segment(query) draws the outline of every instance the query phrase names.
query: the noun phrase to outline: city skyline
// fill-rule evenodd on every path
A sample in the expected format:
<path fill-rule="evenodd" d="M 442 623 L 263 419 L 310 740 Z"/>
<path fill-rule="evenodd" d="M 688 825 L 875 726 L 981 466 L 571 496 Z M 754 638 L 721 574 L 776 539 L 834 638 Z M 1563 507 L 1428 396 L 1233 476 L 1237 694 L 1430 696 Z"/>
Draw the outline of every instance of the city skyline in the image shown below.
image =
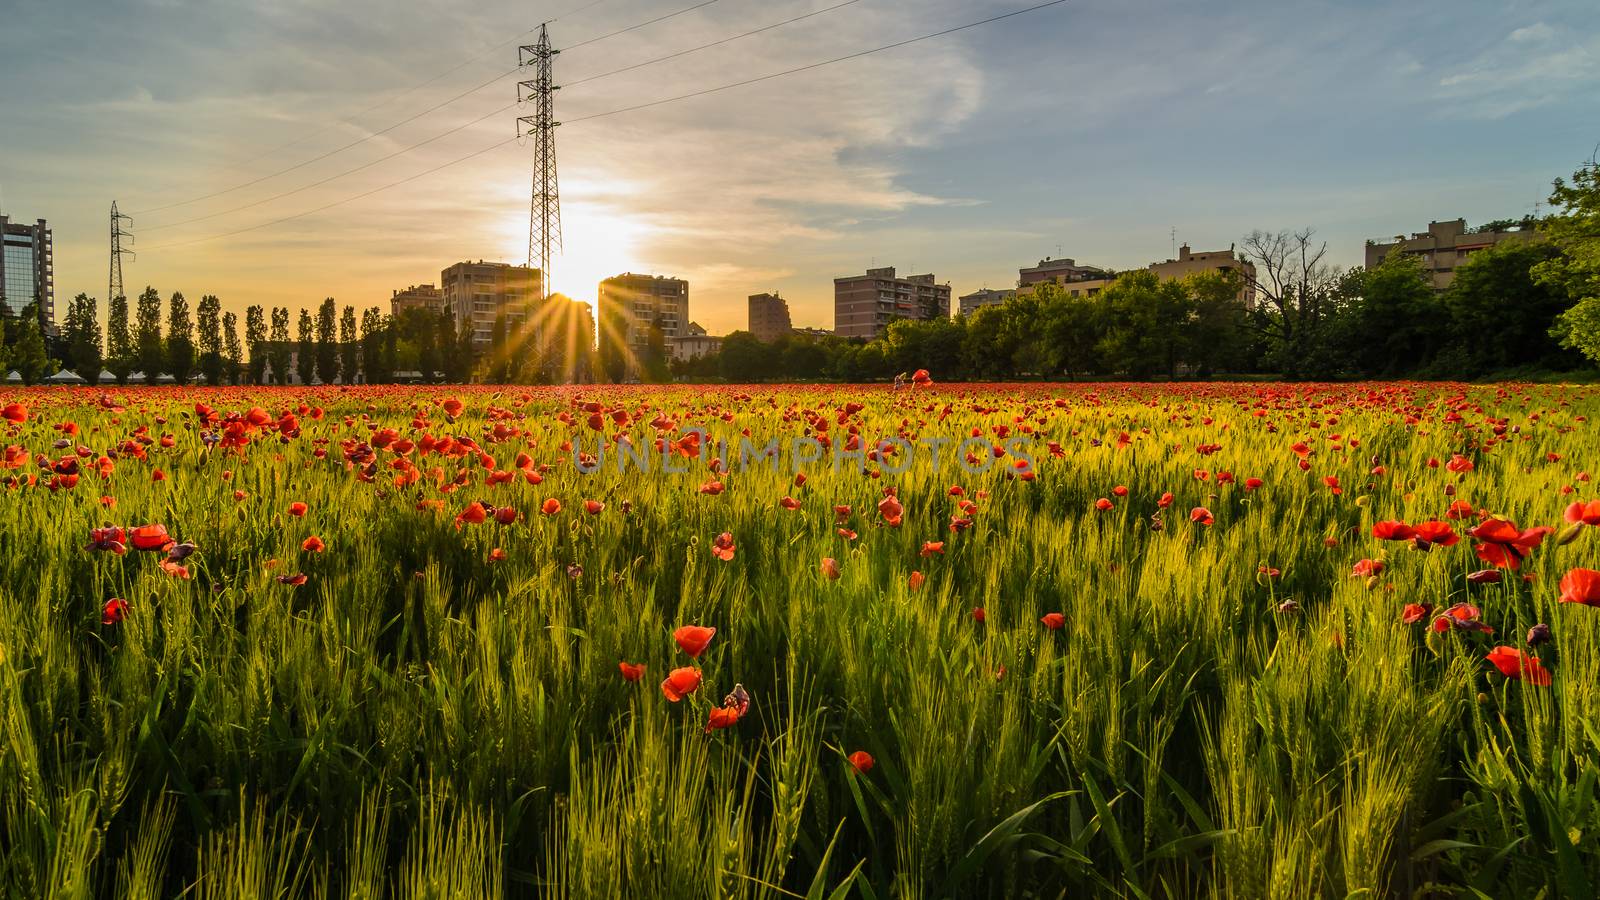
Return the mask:
<path fill-rule="evenodd" d="M 566 253 L 554 268 L 553 288 L 592 303 L 601 280 L 628 271 L 680 276 L 695 287 L 690 316 L 715 334 L 743 328 L 750 293 L 781 292 L 796 323 L 834 326 L 832 279 L 878 266 L 935 274 L 958 294 L 1010 285 L 1016 268 L 1051 255 L 1114 269 L 1141 268 L 1184 242 L 1200 250 L 1228 247 L 1253 228 L 1318 227 L 1337 265 L 1360 265 L 1365 240 L 1421 230 L 1429 221 L 1523 216 L 1594 146 L 1591 91 L 1600 81 L 1600 34 L 1577 2 L 1501 5 L 1425 3 L 1406 8 L 1247 5 L 1203 12 L 1165 4 L 1070 3 L 933 41 L 705 97 L 559 129 Z M 112 199 L 133 215 L 139 258 L 126 264 L 127 288 L 216 294 L 236 313 L 249 304 L 313 306 L 326 296 L 363 308 L 464 259 L 525 262 L 529 151 L 510 146 L 329 209 L 232 237 L 188 243 L 343 201 L 475 151 L 510 134 L 513 110 L 386 162 L 373 162 L 507 104 L 515 75 L 347 151 L 240 190 L 154 214 L 152 207 L 220 191 L 316 157 L 451 98 L 515 63 L 515 46 L 471 58 L 550 14 L 562 83 L 816 12 L 811 18 L 652 67 L 563 90 L 557 118 L 574 119 L 825 60 L 1030 6 L 1026 3 L 932 1 L 916 8 L 881 0 L 756 3 L 726 0 L 581 48 L 576 44 L 686 8 L 668 0 L 612 0 L 516 13 L 510 3 L 442 3 L 397 22 L 380 3 L 301 3 L 293 9 L 171 2 L 106 5 L 98 18 L 37 4 L 7 12 L 0 53 L 14 65 L 0 102 L 8 149 L 0 162 L 0 210 L 20 220 L 47 219 L 54 232 L 57 305 L 82 291 L 105 301 L 106 215 Z M 227 212 L 370 163 L 369 169 L 237 212 Z M 1299 38 L 1303 16 L 1316 15 L 1322 36 Z"/>

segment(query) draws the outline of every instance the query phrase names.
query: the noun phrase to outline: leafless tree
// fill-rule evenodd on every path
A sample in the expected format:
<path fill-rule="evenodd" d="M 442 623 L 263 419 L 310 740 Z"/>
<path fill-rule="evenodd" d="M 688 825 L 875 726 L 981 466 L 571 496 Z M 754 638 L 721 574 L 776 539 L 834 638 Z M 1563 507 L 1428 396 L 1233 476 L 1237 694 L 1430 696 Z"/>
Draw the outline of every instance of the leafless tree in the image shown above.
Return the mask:
<path fill-rule="evenodd" d="M 1255 268 L 1248 285 L 1253 298 L 1251 324 L 1267 337 L 1282 354 L 1281 362 L 1288 374 L 1296 374 L 1299 362 L 1305 359 L 1325 318 L 1331 317 L 1338 302 L 1342 273 L 1323 261 L 1327 252 L 1327 242 L 1315 242 L 1313 229 L 1306 228 L 1296 231 L 1267 232 L 1256 229 L 1243 239 L 1242 254 Z"/>

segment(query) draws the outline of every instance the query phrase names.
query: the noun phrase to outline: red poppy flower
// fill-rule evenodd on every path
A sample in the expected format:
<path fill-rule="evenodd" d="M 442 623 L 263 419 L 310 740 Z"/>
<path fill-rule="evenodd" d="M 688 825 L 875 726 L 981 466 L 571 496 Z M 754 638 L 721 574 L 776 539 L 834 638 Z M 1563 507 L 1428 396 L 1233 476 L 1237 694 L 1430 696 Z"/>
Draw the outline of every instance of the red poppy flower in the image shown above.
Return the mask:
<path fill-rule="evenodd" d="M 736 548 L 731 533 L 725 532 L 716 537 L 712 542 L 711 551 L 713 555 L 724 561 L 729 561 L 734 557 Z"/>
<path fill-rule="evenodd" d="M 151 524 L 133 528 L 129 534 L 129 540 L 134 549 L 142 551 L 164 551 L 177 542 L 170 537 L 164 524 Z"/>
<path fill-rule="evenodd" d="M 1524 680 L 1538 686 L 1547 686 L 1551 684 L 1552 678 L 1551 673 L 1541 666 L 1539 658 L 1524 654 L 1515 648 L 1502 645 L 1494 648 L 1486 657 L 1507 679 Z"/>
<path fill-rule="evenodd" d="M 1467 577 L 1467 581 L 1474 584 L 1493 584 L 1502 582 L 1502 573 L 1495 569 L 1485 569 L 1470 573 Z"/>
<path fill-rule="evenodd" d="M 301 586 L 305 584 L 308 579 L 307 575 L 300 573 L 290 575 L 281 575 L 276 577 L 279 583 L 290 586 Z"/>
<path fill-rule="evenodd" d="M 1126 486 L 1118 485 L 1112 489 L 1112 495 L 1120 498 L 1128 496 L 1129 490 Z"/>
<path fill-rule="evenodd" d="M 584 501 L 584 508 L 586 513 L 590 515 L 597 515 L 605 509 L 605 503 L 595 500 L 589 499 Z"/>
<path fill-rule="evenodd" d="M 1407 603 L 1402 614 L 1402 623 L 1407 624 L 1416 624 L 1427 619 L 1432 609 L 1431 605 L 1427 604 Z"/>
<path fill-rule="evenodd" d="M 944 542 L 930 542 L 924 543 L 919 554 L 924 557 L 929 557 L 936 554 L 943 554 L 944 550 Z"/>
<path fill-rule="evenodd" d="M 305 516 L 308 510 L 307 503 L 297 501 L 290 504 L 288 511 L 291 516 L 300 517 Z"/>
<path fill-rule="evenodd" d="M 741 684 L 736 683 L 732 691 L 725 697 L 721 706 L 710 711 L 705 732 L 709 733 L 714 730 L 730 727 L 738 722 L 749 709 L 749 695 Z"/>
<path fill-rule="evenodd" d="M 1249 477 L 1242 483 L 1246 491 L 1253 491 L 1263 486 L 1264 482 L 1261 478 Z"/>
<path fill-rule="evenodd" d="M 555 498 L 547 498 L 541 505 L 541 513 L 547 516 L 553 516 L 561 512 L 562 506 L 561 502 Z"/>
<path fill-rule="evenodd" d="M 1110 499 L 1106 498 L 1100 498 L 1096 500 L 1095 505 L 1096 509 L 1103 512 L 1111 510 L 1114 505 Z"/>
<path fill-rule="evenodd" d="M 619 664 L 619 670 L 623 678 L 629 682 L 636 682 L 641 679 L 646 669 L 645 664 L 638 664 L 621 661 Z"/>
<path fill-rule="evenodd" d="M 1214 518 L 1211 512 L 1206 507 L 1197 507 L 1191 510 L 1190 516 L 1191 522 L 1207 526 L 1214 524 Z"/>
<path fill-rule="evenodd" d="M 687 625 L 677 628 L 674 632 L 674 638 L 679 647 L 692 658 L 698 658 L 707 648 L 716 633 L 716 628 L 694 625 Z"/>
<path fill-rule="evenodd" d="M 1163 509 L 1168 508 L 1174 499 L 1174 495 L 1170 492 L 1164 492 L 1157 502 L 1158 507 Z"/>
<path fill-rule="evenodd" d="M 928 371 L 925 369 L 918 369 L 913 373 L 912 380 L 914 384 L 924 386 L 929 385 L 933 383 Z"/>
<path fill-rule="evenodd" d="M 783 508 L 791 511 L 799 509 L 802 504 L 797 500 L 790 496 L 785 496 L 779 501 L 779 505 Z"/>
<path fill-rule="evenodd" d="M 1459 542 L 1459 537 L 1448 523 L 1435 520 L 1421 523 L 1412 527 L 1413 534 L 1412 539 L 1421 550 L 1431 546 L 1451 547 Z"/>
<path fill-rule="evenodd" d="M 908 578 L 908 586 L 910 591 L 914 592 L 919 590 L 925 582 L 925 576 L 919 571 L 913 571 Z"/>
<path fill-rule="evenodd" d="M 1484 543 L 1473 547 L 1479 558 L 1497 567 L 1518 569 L 1522 561 L 1543 541 L 1544 537 L 1553 532 L 1552 528 L 1541 526 L 1519 531 L 1513 523 L 1500 519 L 1488 519 L 1467 533 Z"/>
<path fill-rule="evenodd" d="M 1059 612 L 1050 612 L 1042 616 L 1040 621 L 1047 628 L 1053 631 L 1061 629 L 1065 623 L 1065 618 L 1063 614 Z"/>
<path fill-rule="evenodd" d="M 1453 455 L 1451 461 L 1445 465 L 1445 468 L 1452 473 L 1464 473 L 1473 471 L 1475 468 L 1473 461 L 1458 453 Z"/>
<path fill-rule="evenodd" d="M 661 689 L 665 697 L 670 701 L 675 703 L 680 701 L 689 694 L 694 692 L 701 684 L 701 671 L 692 667 L 680 667 L 671 671 L 668 676 L 661 684 Z"/>
<path fill-rule="evenodd" d="M 325 548 L 324 542 L 318 536 L 309 536 L 302 542 L 301 549 L 307 552 L 323 552 Z"/>
<path fill-rule="evenodd" d="M 1399 521 L 1379 521 L 1373 526 L 1372 535 L 1379 540 L 1394 541 L 1411 540 L 1415 532 L 1411 526 Z"/>
<path fill-rule="evenodd" d="M 1600 500 L 1586 502 L 1574 502 L 1565 509 L 1564 520 L 1569 523 L 1580 523 L 1592 526 L 1600 526 Z"/>
<path fill-rule="evenodd" d="M 130 606 L 125 600 L 118 598 L 113 598 L 106 601 L 103 608 L 102 624 L 109 625 L 120 623 L 125 617 Z"/>
<path fill-rule="evenodd" d="M 486 509 L 481 502 L 475 501 L 465 508 L 455 519 L 455 526 L 458 530 L 463 523 L 468 524 L 482 524 L 487 520 L 488 514 Z"/>
<path fill-rule="evenodd" d="M 897 498 L 893 496 L 886 496 L 878 503 L 877 508 L 885 523 L 891 527 L 900 527 L 904 510 Z"/>
<path fill-rule="evenodd" d="M 497 547 L 492 549 L 488 555 L 487 559 L 489 563 L 498 563 L 504 561 L 508 556 L 502 548 Z"/>
<path fill-rule="evenodd" d="M 1600 571 L 1583 568 L 1574 568 L 1565 574 L 1560 583 L 1561 594 L 1559 598 L 1560 602 L 1578 604 L 1600 608 Z"/>
<path fill-rule="evenodd" d="M 820 566 L 820 570 L 823 575 L 830 580 L 837 580 L 840 576 L 840 567 L 836 560 L 832 557 L 828 557 L 823 559 Z"/>
<path fill-rule="evenodd" d="M 1361 559 L 1353 566 L 1352 577 L 1372 577 L 1382 573 L 1385 567 L 1384 561 L 1372 559 Z"/>
<path fill-rule="evenodd" d="M 705 728 L 705 733 L 730 727 L 737 723 L 740 715 L 737 711 L 724 707 L 710 709 L 707 724 Z"/>
<path fill-rule="evenodd" d="M 0 416 L 14 424 L 20 425 L 26 421 L 28 417 L 28 409 L 19 403 L 10 403 L 0 410 Z"/>
<path fill-rule="evenodd" d="M 863 750 L 857 750 L 848 755 L 848 761 L 856 772 L 863 775 L 871 771 L 875 764 L 875 760 L 870 754 Z"/>

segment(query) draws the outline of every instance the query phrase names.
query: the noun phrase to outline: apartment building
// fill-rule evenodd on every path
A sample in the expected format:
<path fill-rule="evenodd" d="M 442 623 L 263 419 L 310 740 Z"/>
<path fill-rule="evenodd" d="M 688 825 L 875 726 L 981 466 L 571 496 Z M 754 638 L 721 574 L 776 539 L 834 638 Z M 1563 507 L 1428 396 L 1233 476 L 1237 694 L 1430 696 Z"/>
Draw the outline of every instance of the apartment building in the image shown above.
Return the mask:
<path fill-rule="evenodd" d="M 870 340 L 882 335 L 892 321 L 903 318 L 920 319 L 948 318 L 950 314 L 951 289 L 949 284 L 937 284 L 933 274 L 898 276 L 895 267 L 867 269 L 864 275 L 835 278 L 835 334 L 847 338 L 858 337 Z"/>
<path fill-rule="evenodd" d="M 1442 291 L 1454 281 L 1455 272 L 1472 254 L 1507 240 L 1538 240 L 1538 234 L 1530 221 L 1513 226 L 1501 222 L 1468 230 L 1465 219 L 1454 220 L 1430 222 L 1427 231 L 1414 233 L 1408 238 L 1400 234 L 1390 241 L 1368 240 L 1365 246 L 1365 265 L 1367 269 L 1376 268 L 1390 253 L 1399 252 L 1419 258 L 1432 279 L 1434 288 Z"/>
<path fill-rule="evenodd" d="M 504 315 L 508 331 L 518 331 L 526 323 L 533 320 L 533 309 L 543 295 L 542 274 L 537 268 L 480 260 L 476 262 L 461 262 L 444 269 L 440 278 L 442 302 L 452 313 L 457 331 L 470 330 L 474 349 L 480 351 L 489 348 L 495 320 Z"/>

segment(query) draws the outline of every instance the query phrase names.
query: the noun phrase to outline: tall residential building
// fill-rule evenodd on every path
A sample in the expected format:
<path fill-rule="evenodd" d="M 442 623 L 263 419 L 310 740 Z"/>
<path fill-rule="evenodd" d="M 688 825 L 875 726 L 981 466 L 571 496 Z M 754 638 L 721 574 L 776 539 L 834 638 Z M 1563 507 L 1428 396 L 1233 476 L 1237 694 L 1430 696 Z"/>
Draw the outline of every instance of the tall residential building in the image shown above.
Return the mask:
<path fill-rule="evenodd" d="M 1163 280 L 1177 280 L 1199 272 L 1216 271 L 1224 274 L 1236 273 L 1241 277 L 1243 285 L 1239 299 L 1248 305 L 1253 299 L 1256 270 L 1252 263 L 1237 256 L 1233 246 L 1226 251 L 1212 251 L 1192 252 L 1188 244 L 1184 244 L 1179 249 L 1178 258 L 1150 264 L 1147 268 Z"/>
<path fill-rule="evenodd" d="M 880 336 L 894 319 L 907 318 L 923 320 L 949 317 L 951 293 L 950 284 L 936 284 L 934 274 L 928 274 L 897 277 L 895 267 L 868 269 L 864 275 L 835 278 L 835 334 L 844 337 L 860 337 L 870 340 Z"/>
<path fill-rule="evenodd" d="M 481 261 L 461 262 L 443 270 L 441 277 L 442 300 L 452 313 L 457 331 L 470 330 L 474 348 L 480 351 L 490 346 L 494 321 L 503 314 L 509 331 L 519 330 L 533 315 L 532 308 L 542 295 L 542 276 L 537 268 Z"/>
<path fill-rule="evenodd" d="M 659 326 L 668 343 L 663 349 L 670 353 L 671 339 L 687 333 L 688 320 L 689 285 L 686 280 L 664 276 L 627 273 L 603 280 L 599 285 L 598 306 L 599 349 L 602 357 L 607 356 L 609 350 L 619 347 L 628 351 L 623 353 L 629 373 L 636 373 L 647 347 L 652 326 Z"/>
<path fill-rule="evenodd" d="M 1015 297 L 1018 292 L 1014 289 L 992 289 L 985 288 L 959 298 L 959 314 L 964 315 L 970 315 L 978 309 L 987 306 L 997 306 Z"/>
<path fill-rule="evenodd" d="M 1098 267 L 1078 264 L 1071 258 L 1053 259 L 1047 257 L 1039 262 L 1037 266 L 1019 269 L 1019 288 L 1047 282 L 1060 284 L 1077 281 L 1086 281 L 1104 279 L 1110 274 L 1107 270 Z"/>
<path fill-rule="evenodd" d="M 15 316 L 31 303 L 37 303 L 41 329 L 49 332 L 54 326 L 54 291 L 52 235 L 44 219 L 37 220 L 35 224 L 12 223 L 7 216 L 0 215 L 0 296 L 7 314 Z"/>
<path fill-rule="evenodd" d="M 394 291 L 391 302 L 391 315 L 398 316 L 410 309 L 424 309 L 438 312 L 442 310 L 444 305 L 444 297 L 442 292 L 432 284 L 413 285 L 403 290 Z"/>
<path fill-rule="evenodd" d="M 1052 259 L 1047 257 L 1035 266 L 1019 269 L 1018 287 L 1014 295 L 1023 297 L 1032 296 L 1040 285 L 1049 284 L 1059 286 L 1062 292 L 1073 297 L 1094 296 L 1115 280 L 1115 273 L 1100 267 L 1078 264 L 1071 258 Z"/>
<path fill-rule="evenodd" d="M 778 337 L 789 334 L 793 329 L 787 304 L 777 292 L 771 292 L 748 296 L 749 331 L 759 340 L 768 343 L 775 341 Z"/>
<path fill-rule="evenodd" d="M 1398 236 L 1391 242 L 1366 241 L 1365 264 L 1368 269 L 1376 268 L 1390 253 L 1397 251 L 1420 258 L 1424 268 L 1430 274 L 1435 290 L 1443 290 L 1453 282 L 1456 269 L 1474 253 L 1506 240 L 1536 240 L 1538 236 L 1530 221 L 1517 228 L 1503 227 L 1503 222 L 1469 231 L 1463 218 L 1441 222 L 1430 222 L 1427 232 L 1415 233 L 1409 238 Z"/>

